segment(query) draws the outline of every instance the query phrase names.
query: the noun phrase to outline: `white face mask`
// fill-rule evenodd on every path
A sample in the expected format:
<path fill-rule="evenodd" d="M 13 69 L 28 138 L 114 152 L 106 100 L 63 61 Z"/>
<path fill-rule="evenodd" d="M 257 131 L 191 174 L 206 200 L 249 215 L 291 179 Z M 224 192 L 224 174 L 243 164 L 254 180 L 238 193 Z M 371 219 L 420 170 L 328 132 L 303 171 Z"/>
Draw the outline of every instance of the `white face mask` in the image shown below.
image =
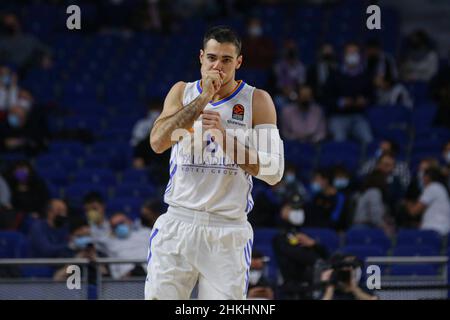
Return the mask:
<path fill-rule="evenodd" d="M 347 54 L 345 57 L 345 63 L 352 66 L 358 65 L 360 62 L 360 57 L 359 53 L 350 53 L 352 54 Z"/>
<path fill-rule="evenodd" d="M 355 269 L 354 274 L 355 280 L 358 284 L 360 282 L 362 275 L 362 271 L 361 267 L 359 267 Z"/>
<path fill-rule="evenodd" d="M 297 209 L 295 210 L 291 210 L 289 213 L 288 218 L 289 222 L 295 226 L 299 226 L 303 224 L 305 219 L 304 209 Z"/>
<path fill-rule="evenodd" d="M 256 285 L 262 276 L 262 270 L 250 270 L 249 275 L 249 283 L 252 285 Z"/>

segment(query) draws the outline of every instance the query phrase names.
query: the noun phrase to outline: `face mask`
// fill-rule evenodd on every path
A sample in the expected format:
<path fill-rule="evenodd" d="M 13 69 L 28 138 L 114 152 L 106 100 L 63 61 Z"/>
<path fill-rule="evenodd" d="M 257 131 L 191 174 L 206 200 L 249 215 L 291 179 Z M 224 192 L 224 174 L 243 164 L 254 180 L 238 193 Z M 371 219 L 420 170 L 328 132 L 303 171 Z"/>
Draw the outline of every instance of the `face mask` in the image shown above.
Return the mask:
<path fill-rule="evenodd" d="M 254 37 L 258 37 L 262 35 L 263 31 L 261 27 L 259 26 L 252 26 L 254 27 L 250 27 L 248 31 L 249 35 Z"/>
<path fill-rule="evenodd" d="M 130 229 L 128 225 L 124 223 L 122 223 L 117 226 L 116 225 L 115 232 L 116 236 L 121 239 L 124 239 L 128 237 L 130 232 Z"/>
<path fill-rule="evenodd" d="M 448 163 L 446 164 L 450 164 L 450 151 L 448 151 L 445 156 L 445 161 Z"/>
<path fill-rule="evenodd" d="M 54 225 L 56 228 L 60 228 L 64 226 L 65 225 L 67 221 L 67 217 L 61 215 L 57 215 L 54 220 Z"/>
<path fill-rule="evenodd" d="M 297 210 L 292 210 L 290 211 L 288 216 L 288 220 L 292 225 L 297 226 L 301 225 L 304 223 L 305 217 L 304 210 L 302 209 L 295 209 Z"/>
<path fill-rule="evenodd" d="M 249 283 L 252 285 L 256 285 L 262 276 L 262 273 L 264 273 L 260 270 L 250 270 L 249 275 Z"/>
<path fill-rule="evenodd" d="M 28 180 L 29 174 L 28 170 L 24 169 L 17 169 L 14 174 L 16 179 L 20 182 L 24 182 Z"/>
<path fill-rule="evenodd" d="M 78 236 L 80 237 L 76 237 L 74 240 L 75 247 L 78 249 L 85 249 L 88 245 L 93 243 L 93 240 L 91 236 Z"/>
<path fill-rule="evenodd" d="M 18 116 L 14 114 L 9 114 L 8 117 L 8 122 L 11 127 L 16 128 L 20 126 L 20 121 Z"/>
<path fill-rule="evenodd" d="M 20 99 L 17 101 L 17 105 L 22 108 L 26 110 L 29 110 L 31 106 L 31 101 L 24 99 Z"/>
<path fill-rule="evenodd" d="M 289 184 L 295 182 L 296 178 L 294 174 L 290 173 L 288 174 L 287 174 L 285 178 L 286 182 L 287 183 Z"/>
<path fill-rule="evenodd" d="M 102 216 L 100 212 L 96 210 L 89 210 L 87 213 L 87 218 L 90 224 L 99 224 L 102 220 Z"/>
<path fill-rule="evenodd" d="M 336 178 L 334 181 L 334 186 L 338 189 L 342 189 L 346 188 L 349 184 L 349 179 L 347 178 Z"/>
<path fill-rule="evenodd" d="M 320 184 L 316 182 L 312 182 L 314 183 L 311 183 L 311 191 L 315 194 L 316 194 L 322 191 L 322 188 Z"/>
<path fill-rule="evenodd" d="M 361 279 L 362 275 L 362 271 L 361 267 L 357 267 L 354 271 L 354 278 L 356 283 L 359 283 Z"/>
<path fill-rule="evenodd" d="M 347 65 L 354 66 L 359 64 L 360 62 L 360 57 L 359 53 L 350 53 L 352 54 L 347 54 L 345 57 L 345 62 Z"/>

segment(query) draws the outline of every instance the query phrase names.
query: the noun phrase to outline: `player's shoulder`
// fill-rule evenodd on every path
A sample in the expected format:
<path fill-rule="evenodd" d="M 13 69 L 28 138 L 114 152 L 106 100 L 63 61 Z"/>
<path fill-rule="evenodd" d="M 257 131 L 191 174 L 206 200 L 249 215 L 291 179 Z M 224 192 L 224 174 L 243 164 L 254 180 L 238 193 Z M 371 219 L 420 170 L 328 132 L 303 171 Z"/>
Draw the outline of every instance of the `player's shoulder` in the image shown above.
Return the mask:
<path fill-rule="evenodd" d="M 262 108 L 258 106 L 264 106 L 266 108 L 274 108 L 274 104 L 272 98 L 269 93 L 265 90 L 257 88 L 256 87 L 253 93 L 253 105 L 259 107 L 257 108 Z"/>

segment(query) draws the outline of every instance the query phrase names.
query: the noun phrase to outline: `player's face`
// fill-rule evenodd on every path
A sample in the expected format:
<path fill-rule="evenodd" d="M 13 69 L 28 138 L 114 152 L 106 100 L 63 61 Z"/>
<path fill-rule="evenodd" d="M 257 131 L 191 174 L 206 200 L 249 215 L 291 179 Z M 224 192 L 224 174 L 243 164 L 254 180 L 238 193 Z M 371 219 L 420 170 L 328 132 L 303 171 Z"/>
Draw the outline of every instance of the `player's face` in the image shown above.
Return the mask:
<path fill-rule="evenodd" d="M 229 81 L 234 80 L 236 70 L 239 69 L 242 63 L 242 55 L 238 55 L 236 46 L 231 43 L 220 43 L 213 39 L 210 39 L 206 44 L 204 49 L 200 51 L 201 73 L 208 71 L 215 70 L 221 71 L 225 73 L 224 84 L 228 83 Z"/>

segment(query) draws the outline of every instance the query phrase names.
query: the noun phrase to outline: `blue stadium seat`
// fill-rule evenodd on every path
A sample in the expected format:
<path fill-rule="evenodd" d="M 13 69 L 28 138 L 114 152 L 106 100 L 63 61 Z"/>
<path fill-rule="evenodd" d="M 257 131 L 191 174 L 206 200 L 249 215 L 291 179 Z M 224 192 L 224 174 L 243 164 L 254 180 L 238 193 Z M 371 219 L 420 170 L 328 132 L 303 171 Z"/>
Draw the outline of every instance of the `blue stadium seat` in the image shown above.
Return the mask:
<path fill-rule="evenodd" d="M 150 180 L 149 174 L 148 170 L 144 169 L 138 169 L 130 168 L 123 172 L 121 182 L 124 183 L 135 183 L 148 184 Z"/>
<path fill-rule="evenodd" d="M 353 171 L 358 167 L 361 156 L 361 147 L 357 143 L 351 142 L 327 142 L 322 145 L 320 152 L 319 167 L 327 167 L 339 164 L 345 166 L 348 170 Z"/>
<path fill-rule="evenodd" d="M 65 188 L 65 197 L 69 199 L 69 202 L 73 203 L 74 206 L 78 206 L 82 204 L 82 200 L 84 196 L 88 193 L 93 191 L 98 192 L 102 195 L 105 200 L 107 199 L 109 194 L 108 189 L 105 185 L 89 183 L 74 183 Z"/>
<path fill-rule="evenodd" d="M 47 167 L 43 168 L 37 167 L 36 170 L 40 177 L 42 177 L 46 182 L 51 184 L 55 186 L 56 187 L 63 187 L 67 185 L 69 178 L 69 173 L 65 170 L 59 167 L 52 167 L 54 168 Z"/>
<path fill-rule="evenodd" d="M 261 245 L 262 246 L 272 246 L 273 240 L 278 233 L 279 235 L 279 230 L 275 228 L 255 228 L 254 231 L 254 245 L 257 246 Z"/>
<path fill-rule="evenodd" d="M 81 142 L 71 141 L 54 141 L 49 144 L 49 153 L 52 154 L 62 155 L 77 156 L 77 157 L 85 153 L 85 146 Z"/>
<path fill-rule="evenodd" d="M 86 183 L 101 184 L 105 186 L 110 186 L 115 185 L 116 181 L 116 177 L 113 171 L 108 169 L 100 168 L 85 168 L 78 171 L 75 176 L 74 183 Z"/>
<path fill-rule="evenodd" d="M 391 246 L 391 241 L 385 234 L 382 229 L 370 228 L 365 228 L 363 229 L 351 229 L 347 231 L 345 238 L 345 243 L 347 246 L 352 245 L 376 245 L 381 247 L 386 252 Z"/>
<path fill-rule="evenodd" d="M 302 227 L 301 232 L 303 232 L 315 240 L 322 245 L 326 247 L 330 254 L 336 251 L 340 244 L 340 240 L 338 234 L 333 230 L 325 228 L 303 228 Z"/>
<path fill-rule="evenodd" d="M 442 238 L 437 232 L 430 230 L 420 230 L 404 229 L 400 229 L 397 234 L 396 241 L 396 245 L 426 245 L 438 249 L 439 251 L 442 245 Z"/>
<path fill-rule="evenodd" d="M 121 184 L 115 188 L 115 197 L 137 197 L 142 199 L 154 197 L 156 195 L 156 191 L 155 187 L 151 184 L 128 183 L 123 183 Z"/>
<path fill-rule="evenodd" d="M 108 201 L 107 206 L 108 217 L 117 212 L 121 212 L 125 214 L 132 219 L 135 219 L 139 217 L 141 207 L 143 202 L 140 198 L 132 197 L 117 197 Z"/>
<path fill-rule="evenodd" d="M 59 168 L 71 172 L 75 171 L 78 167 L 78 158 L 77 160 L 78 155 L 68 155 L 48 154 L 44 154 L 37 157 L 35 163 L 36 168 L 44 169 Z"/>
<path fill-rule="evenodd" d="M 45 266 L 29 265 L 25 265 L 20 267 L 22 277 L 29 278 L 52 278 L 54 273 L 56 272 L 56 268 L 54 267 Z"/>
<path fill-rule="evenodd" d="M 366 114 L 370 123 L 372 127 L 376 133 L 381 133 L 386 130 L 393 129 L 405 129 L 409 128 L 411 121 L 411 110 L 405 107 L 401 106 L 374 106 L 368 108 Z"/>
<path fill-rule="evenodd" d="M 437 109 L 436 105 L 430 104 L 426 104 L 424 105 L 417 106 L 413 109 L 412 116 L 412 124 L 416 132 L 426 132 L 432 125 Z"/>
<path fill-rule="evenodd" d="M 0 231 L 0 258 L 16 258 L 20 257 L 21 250 L 21 246 L 24 241 L 24 236 L 20 232 L 12 231 Z"/>
<path fill-rule="evenodd" d="M 355 255 L 358 258 L 363 261 L 368 257 L 375 257 L 384 256 L 387 254 L 386 253 L 381 246 L 373 245 L 348 245 L 350 246 L 345 246 L 339 249 L 339 252 Z"/>
<path fill-rule="evenodd" d="M 430 246 L 424 245 L 397 245 L 393 250 L 393 256 L 438 256 L 439 254 L 439 250 Z"/>
<path fill-rule="evenodd" d="M 438 273 L 438 269 L 436 266 L 428 264 L 415 264 L 409 265 L 410 264 L 406 265 L 393 265 L 392 264 L 390 273 L 391 275 L 400 276 L 430 276 L 437 275 Z"/>

